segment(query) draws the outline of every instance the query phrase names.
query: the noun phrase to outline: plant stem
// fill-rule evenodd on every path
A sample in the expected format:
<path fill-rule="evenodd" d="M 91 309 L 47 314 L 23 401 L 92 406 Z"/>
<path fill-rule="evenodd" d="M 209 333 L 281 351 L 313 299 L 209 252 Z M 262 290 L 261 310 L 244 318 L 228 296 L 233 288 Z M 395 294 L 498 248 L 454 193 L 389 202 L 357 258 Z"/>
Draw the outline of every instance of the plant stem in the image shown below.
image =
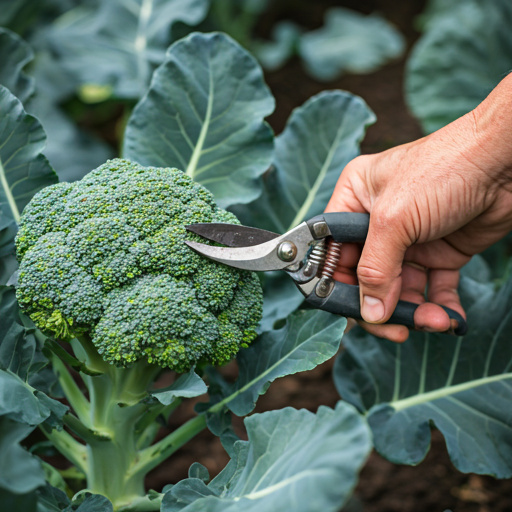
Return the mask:
<path fill-rule="evenodd" d="M 151 444 L 159 430 L 160 426 L 155 420 L 161 415 L 167 419 L 172 412 L 181 404 L 182 400 L 177 398 L 168 406 L 161 405 L 156 405 L 149 409 L 137 424 L 135 433 L 139 436 L 137 443 L 137 447 L 139 450 L 145 448 Z"/>
<path fill-rule="evenodd" d="M 173 453 L 177 450 L 206 427 L 206 416 L 202 414 L 190 420 L 160 441 L 154 445 L 147 448 L 141 451 L 139 460 L 130 471 L 131 474 L 145 474 L 165 460 Z"/>
<path fill-rule="evenodd" d="M 60 384 L 69 403 L 81 422 L 86 425 L 89 425 L 90 406 L 89 402 L 83 394 L 64 363 L 57 356 L 53 355 L 51 357 L 51 362 Z"/>
<path fill-rule="evenodd" d="M 78 442 L 69 434 L 63 430 L 59 431 L 51 428 L 41 423 L 40 427 L 45 436 L 50 440 L 57 450 L 83 472 L 87 473 L 88 469 L 87 454 L 86 447 Z"/>

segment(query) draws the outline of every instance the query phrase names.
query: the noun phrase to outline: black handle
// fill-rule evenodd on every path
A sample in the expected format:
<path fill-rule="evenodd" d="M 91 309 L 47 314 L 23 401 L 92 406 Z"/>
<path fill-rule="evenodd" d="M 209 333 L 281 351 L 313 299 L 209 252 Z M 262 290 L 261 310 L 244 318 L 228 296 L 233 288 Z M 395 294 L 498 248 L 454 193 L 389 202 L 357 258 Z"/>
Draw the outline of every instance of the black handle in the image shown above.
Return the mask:
<path fill-rule="evenodd" d="M 314 290 L 305 300 L 317 309 L 321 309 L 336 314 L 356 319 L 362 319 L 360 311 L 360 305 L 359 286 L 351 285 L 335 281 L 333 289 L 329 295 L 325 298 L 318 297 Z M 417 304 L 405 301 L 399 301 L 396 308 L 391 317 L 386 323 L 404 325 L 411 329 L 415 329 L 414 320 L 414 313 L 419 305 Z M 458 326 L 454 331 L 454 335 L 461 336 L 467 333 L 467 324 L 463 317 L 455 311 L 444 306 L 440 306 L 448 313 L 450 319 L 457 320 Z"/>
<path fill-rule="evenodd" d="M 368 233 L 370 215 L 365 213 L 336 212 L 322 214 L 312 218 L 307 223 L 314 237 L 317 239 L 323 238 L 329 234 L 321 231 L 321 229 L 315 228 L 315 224 L 325 222 L 329 228 L 330 234 L 335 242 L 346 243 L 361 243 L 365 241 Z"/>

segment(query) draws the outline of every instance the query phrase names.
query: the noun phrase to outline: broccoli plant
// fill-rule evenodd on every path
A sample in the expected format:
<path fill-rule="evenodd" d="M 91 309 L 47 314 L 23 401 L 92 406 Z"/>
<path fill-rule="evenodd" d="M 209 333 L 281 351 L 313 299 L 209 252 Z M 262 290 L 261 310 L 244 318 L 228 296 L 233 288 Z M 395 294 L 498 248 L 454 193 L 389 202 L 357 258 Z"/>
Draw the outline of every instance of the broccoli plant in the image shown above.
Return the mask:
<path fill-rule="evenodd" d="M 335 355 L 347 321 L 321 311 L 295 311 L 301 302 L 284 296 L 277 304 L 272 292 L 281 281 L 222 266 L 196 255 L 184 242 L 195 238 L 184 227 L 195 222 L 240 222 L 228 208 L 243 204 L 242 216 L 268 200 L 262 175 L 273 165 L 271 175 L 283 180 L 296 164 L 281 151 L 276 160 L 273 133 L 263 119 L 272 112 L 274 102 L 255 60 L 235 42 L 223 34 L 194 34 L 170 47 L 163 64 L 156 70 L 150 89 L 132 112 L 124 138 L 123 158 L 109 160 L 77 182 L 60 182 L 42 152 L 46 136 L 38 120 L 27 114 L 19 100 L 5 87 L 0 87 L 0 115 L 1 237 L 1 275 L 0 392 L 0 428 L 6 435 L 0 445 L 0 497 L 3 506 L 27 510 L 108 510 L 125 511 L 218 510 L 277 509 L 299 500 L 306 509 L 337 510 L 349 497 L 370 447 L 369 429 L 353 407 L 341 402 L 335 408 L 321 407 L 316 413 L 289 408 L 250 416 L 244 423 L 248 440 L 240 440 L 231 424 L 231 415 L 248 416 L 274 379 L 311 369 Z M 309 178 L 315 182 L 314 190 L 300 191 L 294 201 L 298 210 L 282 222 L 296 222 L 322 210 L 326 191 L 343 166 L 358 153 L 358 144 L 373 115 L 361 99 L 338 90 L 308 103 L 297 116 L 309 125 L 328 111 L 331 121 L 322 150 L 310 165 Z M 193 463 L 186 479 L 147 493 L 144 476 L 206 428 L 219 437 L 232 461 L 211 482 L 206 467 Z M 159 429 L 184 400 L 206 395 L 196 407 L 196 415 L 163 438 Z M 39 458 L 50 444 L 73 465 L 62 472 Z M 38 426 L 48 440 L 28 453 L 18 444 Z M 237 357 L 239 376 L 235 382 L 224 381 L 217 368 Z M 275 144 L 303 134 L 294 120 Z M 8 43 L 24 49 L 24 43 L 13 35 Z M 163 388 L 157 383 L 163 374 L 172 384 Z M 313 504 L 306 500 L 314 488 L 317 496 Z M 11 460 L 16 472 L 7 470 Z M 277 319 L 284 325 L 274 330 Z"/>
<path fill-rule="evenodd" d="M 275 105 L 257 61 L 231 38 L 221 33 L 191 35 L 170 45 L 147 90 L 126 120 L 121 158 L 110 160 L 73 183 L 60 181 L 44 154 L 46 135 L 40 121 L 27 113 L 42 81 L 28 79 L 21 68 L 29 60 L 26 43 L 9 31 L 1 32 L 0 45 L 10 49 L 0 74 L 0 508 L 36 512 L 256 511 L 338 512 L 349 498 L 372 446 L 395 463 L 418 464 L 429 449 L 430 426 L 433 421 L 445 435 L 451 459 L 462 471 L 512 477 L 511 354 L 509 339 L 512 286 L 506 278 L 501 288 L 490 281 L 487 263 L 476 257 L 465 270 L 460 289 L 471 327 L 465 339 L 417 332 L 405 345 L 390 344 L 355 329 L 345 337 L 345 349 L 335 363 L 335 385 L 345 400 L 314 411 L 285 409 L 253 414 L 259 396 L 272 391 L 273 380 L 313 368 L 336 355 L 347 324 L 345 319 L 320 311 L 303 309 L 293 284 L 280 274 L 257 276 L 202 259 L 183 242 L 194 238 L 184 227 L 193 222 L 240 222 L 281 233 L 322 212 L 341 171 L 359 152 L 359 143 L 375 117 L 363 100 L 345 91 L 325 91 L 294 110 L 283 132 L 275 137 L 265 120 Z M 213 479 L 199 460 L 191 465 L 187 477 L 158 489 L 148 489 L 147 474 L 206 429 L 219 438 L 231 460 Z M 160 429 L 187 400 L 196 401 L 193 416 L 168 434 Z M 46 454 L 62 454 L 71 466 L 63 470 L 53 466 Z M 235 358 L 238 378 L 226 379 L 222 366 Z M 244 430 L 232 427 L 232 416 L 244 417 Z"/>
<path fill-rule="evenodd" d="M 197 222 L 238 222 L 233 214 L 217 208 L 210 192 L 177 169 L 146 168 L 120 159 L 107 162 L 78 182 L 56 184 L 38 192 L 23 211 L 16 240 L 17 256 L 20 262 L 17 291 L 18 302 L 39 329 L 56 340 L 71 341 L 75 353 L 87 366 L 88 402 L 69 377 L 62 385 L 77 416 L 68 417 L 69 426 L 88 442 L 87 453 L 81 463 L 90 490 L 107 496 L 115 502 L 144 494 L 144 476 L 166 447 L 155 448 L 155 458 L 139 450 L 153 438 L 139 423 L 152 405 L 139 403 L 146 395 L 146 390 L 162 367 L 186 374 L 194 365 L 227 363 L 256 337 L 255 327 L 261 318 L 262 292 L 258 276 L 206 261 L 185 246 L 184 240 L 191 238 L 184 226 Z M 48 437 L 59 445 L 59 434 L 47 432 Z M 59 362 L 54 361 L 62 374 L 66 371 Z M 61 450 L 70 457 L 76 457 L 61 446 Z M 145 428 L 156 434 L 150 422 Z"/>

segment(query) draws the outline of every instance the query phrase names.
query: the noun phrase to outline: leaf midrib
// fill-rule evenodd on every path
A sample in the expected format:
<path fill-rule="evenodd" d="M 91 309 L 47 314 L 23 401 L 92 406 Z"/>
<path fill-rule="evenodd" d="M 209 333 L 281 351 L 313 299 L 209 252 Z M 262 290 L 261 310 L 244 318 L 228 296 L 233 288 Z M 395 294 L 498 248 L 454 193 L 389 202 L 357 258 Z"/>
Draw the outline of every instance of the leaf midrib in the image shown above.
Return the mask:
<path fill-rule="evenodd" d="M 213 107 L 213 80 L 211 68 L 209 69 L 209 86 L 207 107 L 204 120 L 200 132 L 196 145 L 191 156 L 191 158 L 187 167 L 186 174 L 193 179 L 199 162 L 211 119 Z"/>
<path fill-rule="evenodd" d="M 484 377 L 456 385 L 448 386 L 418 395 L 413 396 L 399 400 L 388 402 L 397 412 L 411 407 L 436 400 L 488 384 L 493 382 L 497 382 L 509 379 L 512 379 L 512 372 L 487 377 Z"/>
<path fill-rule="evenodd" d="M 294 346 L 292 350 L 286 353 L 272 365 L 253 379 L 224 399 L 211 407 L 207 412 L 213 413 L 221 410 L 223 406 L 235 399 L 238 396 L 249 389 L 254 385 L 263 379 L 286 360 L 290 358 L 292 354 L 310 342 L 316 337 L 322 334 L 322 332 L 331 328 L 335 325 L 336 322 L 325 326 L 321 331 L 315 332 L 315 334 L 301 343 Z M 301 330 L 307 325 L 308 321 L 302 328 Z M 300 330 L 297 336 L 298 338 L 300 335 Z"/>
<path fill-rule="evenodd" d="M 323 165 L 313 185 L 307 195 L 305 200 L 288 228 L 288 230 L 292 229 L 302 222 L 310 208 L 326 175 L 337 149 L 342 133 L 343 123 L 341 123 L 337 131 L 336 136 L 328 152 Z"/>
<path fill-rule="evenodd" d="M 20 221 L 20 214 L 13 195 L 8 183 L 5 171 L 1 159 L 0 160 L 0 182 L 4 191 L 6 198 L 14 219 L 18 225 Z"/>

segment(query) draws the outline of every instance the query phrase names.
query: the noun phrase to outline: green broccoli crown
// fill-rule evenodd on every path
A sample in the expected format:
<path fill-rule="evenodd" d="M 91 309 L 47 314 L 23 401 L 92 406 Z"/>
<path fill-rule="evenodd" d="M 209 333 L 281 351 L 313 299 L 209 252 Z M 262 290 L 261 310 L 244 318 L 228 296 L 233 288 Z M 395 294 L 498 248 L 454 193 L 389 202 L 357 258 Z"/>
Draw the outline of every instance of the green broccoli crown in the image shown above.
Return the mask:
<path fill-rule="evenodd" d="M 142 359 L 183 373 L 199 362 L 224 364 L 256 337 L 256 326 L 262 315 L 262 290 L 256 274 L 227 267 L 201 257 L 185 244 L 185 240 L 205 241 L 185 229 L 186 224 L 210 222 L 239 223 L 234 215 L 217 207 L 210 192 L 177 169 L 144 167 L 126 160 L 116 159 L 107 162 L 77 182 L 56 184 L 38 192 L 24 210 L 16 240 L 17 256 L 20 262 L 17 293 L 19 303 L 39 328 L 65 340 L 87 332 L 105 361 L 123 367 Z"/>

